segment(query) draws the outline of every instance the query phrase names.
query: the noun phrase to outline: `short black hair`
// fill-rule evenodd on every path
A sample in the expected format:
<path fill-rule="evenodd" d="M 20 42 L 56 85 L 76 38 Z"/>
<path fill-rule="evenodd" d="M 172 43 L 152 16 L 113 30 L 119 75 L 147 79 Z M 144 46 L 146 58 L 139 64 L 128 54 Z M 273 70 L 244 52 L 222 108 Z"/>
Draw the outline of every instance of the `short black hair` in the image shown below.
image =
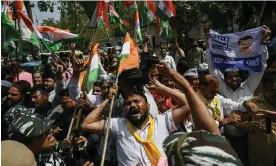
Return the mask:
<path fill-rule="evenodd" d="M 63 89 L 59 92 L 59 96 L 62 97 L 70 97 L 70 96 L 68 88 L 64 89 Z"/>
<path fill-rule="evenodd" d="M 35 70 L 35 72 L 34 70 L 32 74 L 39 73 L 42 77 L 42 75 L 41 71 Z"/>
<path fill-rule="evenodd" d="M 56 74 L 52 71 L 48 71 L 50 72 L 44 72 L 42 76 L 43 79 L 51 78 L 51 79 L 55 80 L 56 76 Z"/>
<path fill-rule="evenodd" d="M 272 53 L 269 53 L 269 59 L 267 59 L 266 63 L 267 61 L 267 68 L 269 68 L 272 64 L 272 63 L 276 61 L 276 52 Z"/>
<path fill-rule="evenodd" d="M 264 88 L 265 86 L 268 82 L 271 82 L 276 81 L 276 72 L 271 73 L 265 72 L 263 78 L 263 84 Z"/>
<path fill-rule="evenodd" d="M 42 84 L 36 84 L 38 85 L 34 85 L 31 90 L 31 94 L 36 93 L 34 92 L 39 91 L 44 94 L 47 93 L 48 94 L 47 90 L 46 90 L 44 85 Z"/>
<path fill-rule="evenodd" d="M 241 44 L 239 43 L 243 40 L 253 39 L 253 37 L 251 36 L 245 36 L 243 37 L 238 40 L 238 44 Z"/>
<path fill-rule="evenodd" d="M 93 86 L 94 87 L 101 87 L 101 82 L 98 81 L 94 83 Z"/>
<path fill-rule="evenodd" d="M 224 72 L 224 78 L 225 80 L 229 72 L 233 72 L 231 71 L 227 72 Z M 242 77 L 242 73 L 241 70 L 237 71 L 238 72 L 239 72 L 240 77 Z"/>
<path fill-rule="evenodd" d="M 23 97 L 29 92 L 31 91 L 31 85 L 28 81 L 24 80 L 21 80 L 16 82 L 11 86 L 17 88 L 20 93 Z"/>
<path fill-rule="evenodd" d="M 203 76 L 199 77 L 200 82 L 199 80 L 199 87 L 205 87 L 209 85 L 211 83 L 218 83 L 219 85 L 219 83 L 218 79 L 210 74 L 204 74 L 206 75 L 201 75 Z M 207 79 L 208 75 L 210 77 L 212 78 L 208 80 Z"/>
<path fill-rule="evenodd" d="M 129 92 L 127 95 L 126 100 L 128 97 L 132 96 L 137 95 L 142 97 L 146 102 L 147 104 L 147 101 L 148 103 L 147 98 L 143 92 L 137 91 L 131 91 L 133 92 Z M 127 100 L 124 101 L 126 102 Z"/>

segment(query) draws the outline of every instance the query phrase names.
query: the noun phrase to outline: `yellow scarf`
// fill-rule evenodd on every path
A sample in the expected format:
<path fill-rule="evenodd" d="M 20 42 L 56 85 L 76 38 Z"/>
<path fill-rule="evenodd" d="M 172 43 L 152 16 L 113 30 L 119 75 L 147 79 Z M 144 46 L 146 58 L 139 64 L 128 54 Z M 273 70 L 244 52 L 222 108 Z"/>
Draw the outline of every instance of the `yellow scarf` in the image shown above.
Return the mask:
<path fill-rule="evenodd" d="M 201 98 L 207 107 L 207 108 L 211 110 L 213 115 L 214 120 L 219 120 L 221 119 L 221 115 L 220 108 L 219 108 L 217 96 L 214 97 L 213 100 L 210 101 L 204 98 L 204 97 L 200 92 L 200 90 L 198 93 Z M 214 103 L 214 107 L 211 106 L 211 103 Z"/>
<path fill-rule="evenodd" d="M 135 139 L 141 144 L 142 144 L 149 159 L 151 163 L 151 165 L 157 165 L 160 157 L 161 157 L 161 155 L 159 151 L 153 143 L 152 140 L 154 129 L 154 120 L 151 116 L 147 116 L 149 117 L 150 124 L 148 134 L 147 140 L 142 140 L 139 136 L 137 132 L 135 130 L 132 124 L 128 121 L 127 123 L 127 127 L 130 132 Z"/>

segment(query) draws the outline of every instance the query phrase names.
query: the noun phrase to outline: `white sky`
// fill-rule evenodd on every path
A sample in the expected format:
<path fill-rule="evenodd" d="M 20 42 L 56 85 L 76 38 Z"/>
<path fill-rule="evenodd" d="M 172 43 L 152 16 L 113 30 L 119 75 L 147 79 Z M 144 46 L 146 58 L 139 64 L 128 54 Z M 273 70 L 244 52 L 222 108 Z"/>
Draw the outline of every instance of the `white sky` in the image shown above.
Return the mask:
<path fill-rule="evenodd" d="M 45 12 L 40 12 L 39 7 L 38 9 L 37 1 L 32 1 L 30 2 L 34 4 L 34 8 L 32 8 L 32 13 L 35 26 L 36 24 L 37 26 L 37 22 L 38 20 L 38 25 L 41 25 L 43 19 L 52 18 L 56 19 L 54 20 L 59 20 L 60 18 L 60 11 L 56 8 L 61 5 L 58 3 L 57 2 L 53 13 L 49 12 L 51 11 Z"/>

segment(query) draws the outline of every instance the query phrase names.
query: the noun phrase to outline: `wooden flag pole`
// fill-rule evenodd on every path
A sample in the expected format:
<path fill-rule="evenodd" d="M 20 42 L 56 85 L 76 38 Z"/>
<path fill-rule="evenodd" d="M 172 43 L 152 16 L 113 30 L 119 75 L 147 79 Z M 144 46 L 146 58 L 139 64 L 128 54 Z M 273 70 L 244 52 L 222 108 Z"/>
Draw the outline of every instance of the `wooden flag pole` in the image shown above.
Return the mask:
<path fill-rule="evenodd" d="M 107 127 L 106 135 L 105 136 L 104 147 L 101 159 L 101 163 L 100 166 L 104 166 L 105 159 L 106 153 L 107 143 L 109 135 L 110 128 L 110 124 L 112 112 L 115 98 L 115 97 L 113 94 L 110 107 L 109 112 Z M 116 87 L 118 83 L 118 78 L 119 76 L 118 72 L 117 72 L 115 84 Z"/>
<path fill-rule="evenodd" d="M 77 105 L 74 110 L 73 116 L 71 120 L 67 135 L 66 139 L 69 139 L 70 136 L 72 131 L 73 124 L 75 119 L 76 113 L 78 109 L 78 105 Z M 82 114 L 82 110 L 81 108 L 78 112 L 78 114 L 76 124 L 76 129 L 78 129 L 81 115 Z M 86 75 L 83 82 L 82 91 L 83 93 L 85 90 L 85 88 L 87 84 L 87 77 Z M 91 42 L 94 42 L 96 34 L 97 29 L 96 28 L 93 32 L 93 35 L 91 39 Z M 88 67 L 86 70 L 86 74 L 89 71 L 90 67 L 89 65 Z M 89 57 L 90 59 L 89 58 L 89 63 L 90 65 L 91 60 L 93 59 Z M 92 50 L 93 51 L 92 49 L 90 55 L 91 54 L 93 53 Z"/>
<path fill-rule="evenodd" d="M 51 58 L 56 58 L 66 70 L 66 72 L 67 70 L 69 74 L 72 75 L 71 71 L 69 70 L 61 60 L 56 54 L 55 52 L 51 52 L 50 50 L 44 41 L 42 39 L 40 40 L 49 52 L 54 53 L 50 55 L 53 57 Z"/>

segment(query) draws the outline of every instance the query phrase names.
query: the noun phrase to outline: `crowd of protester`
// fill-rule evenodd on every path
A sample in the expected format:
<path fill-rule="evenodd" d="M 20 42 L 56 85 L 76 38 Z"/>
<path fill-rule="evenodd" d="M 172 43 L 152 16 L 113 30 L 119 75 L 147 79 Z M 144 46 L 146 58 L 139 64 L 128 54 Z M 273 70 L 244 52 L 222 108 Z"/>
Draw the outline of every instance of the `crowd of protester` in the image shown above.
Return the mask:
<path fill-rule="evenodd" d="M 244 71 L 235 67 L 222 71 L 213 67 L 207 40 L 204 49 L 199 47 L 197 41 L 192 42 L 190 49 L 185 53 L 176 39 L 170 47 L 161 42 L 154 51 L 149 45 L 149 38 L 145 38 L 142 46 L 139 50 L 140 62 L 139 68 L 125 70 L 118 77 L 118 84 L 115 84 L 119 61 L 118 54 L 107 51 L 98 50 L 100 60 L 98 81 L 94 83 L 91 92 L 86 93 L 81 86 L 79 81 L 82 73 L 86 69 L 84 57 L 75 53 L 75 45 L 71 47 L 71 53 L 61 53 L 50 61 L 47 55 L 41 54 L 41 64 L 31 73 L 25 71 L 17 60 L 11 61 L 7 59 L 2 61 L 1 74 L 1 116 L 2 164 L 6 166 L 21 165 L 28 166 L 32 165 L 47 166 L 83 165 L 85 166 L 100 165 L 103 155 L 106 132 L 110 130 L 106 148 L 105 165 L 133 166 L 148 165 L 162 166 L 199 165 L 238 165 L 261 166 L 276 166 L 276 57 L 275 52 L 268 52 L 266 45 L 270 43 L 267 34 L 271 33 L 267 26 L 264 32 L 262 66 L 262 72 Z M 109 110 L 112 110 L 112 118 L 108 119 Z M 113 108 L 110 109 L 112 98 L 114 98 Z"/>

